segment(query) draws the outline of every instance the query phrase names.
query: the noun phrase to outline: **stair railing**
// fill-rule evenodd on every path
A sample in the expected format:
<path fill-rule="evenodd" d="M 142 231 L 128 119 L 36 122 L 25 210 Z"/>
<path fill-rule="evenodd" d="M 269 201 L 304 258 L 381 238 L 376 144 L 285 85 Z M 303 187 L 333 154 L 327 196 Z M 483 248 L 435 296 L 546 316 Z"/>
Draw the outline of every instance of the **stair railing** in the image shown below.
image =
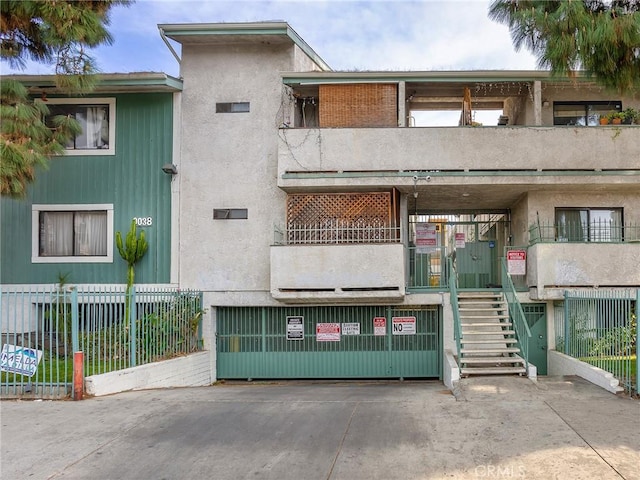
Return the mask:
<path fill-rule="evenodd" d="M 528 376 L 528 370 L 529 364 L 528 360 L 529 350 L 529 340 L 531 333 L 514 285 L 511 276 L 508 272 L 506 259 L 502 258 L 501 262 L 502 266 L 502 289 L 508 304 L 509 313 L 519 345 L 522 356 L 525 362 L 525 366 Z"/>
<path fill-rule="evenodd" d="M 448 273 L 448 278 L 450 294 L 450 301 L 453 313 L 454 327 L 454 337 L 456 341 L 458 362 L 461 357 L 461 350 L 462 330 L 459 311 L 458 303 L 457 274 L 454 267 L 452 258 L 448 257 L 447 265 Z"/>

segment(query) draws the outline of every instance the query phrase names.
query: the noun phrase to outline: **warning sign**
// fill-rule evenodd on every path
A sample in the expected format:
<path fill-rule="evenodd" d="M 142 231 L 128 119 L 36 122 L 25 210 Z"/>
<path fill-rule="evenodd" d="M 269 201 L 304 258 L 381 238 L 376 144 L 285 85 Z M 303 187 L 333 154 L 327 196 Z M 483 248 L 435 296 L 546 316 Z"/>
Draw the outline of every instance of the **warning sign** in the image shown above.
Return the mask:
<path fill-rule="evenodd" d="M 304 340 L 304 317 L 300 316 L 287 316 L 287 340 Z"/>
<path fill-rule="evenodd" d="M 342 323 L 342 335 L 359 335 L 360 333 L 360 323 Z"/>
<path fill-rule="evenodd" d="M 385 336 L 386 334 L 386 317 L 374 317 L 373 320 L 374 332 L 374 336 Z"/>
<path fill-rule="evenodd" d="M 509 274 L 514 275 L 526 275 L 526 250 L 511 250 L 507 252 L 507 269 Z"/>
<path fill-rule="evenodd" d="M 416 335 L 416 317 L 392 317 L 392 335 Z"/>
<path fill-rule="evenodd" d="M 341 333 L 341 328 L 339 323 L 316 323 L 316 341 L 340 341 Z"/>

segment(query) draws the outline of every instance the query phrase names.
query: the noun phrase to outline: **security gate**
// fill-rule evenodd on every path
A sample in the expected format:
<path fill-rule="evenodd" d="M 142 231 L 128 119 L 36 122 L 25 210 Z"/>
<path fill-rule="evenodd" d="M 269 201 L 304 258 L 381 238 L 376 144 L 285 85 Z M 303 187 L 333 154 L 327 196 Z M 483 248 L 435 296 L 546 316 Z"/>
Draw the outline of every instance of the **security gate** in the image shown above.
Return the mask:
<path fill-rule="evenodd" d="M 218 379 L 335 378 L 392 378 L 441 377 L 441 317 L 439 307 L 418 307 L 404 308 L 385 306 L 329 306 L 321 307 L 217 307 L 217 375 Z"/>

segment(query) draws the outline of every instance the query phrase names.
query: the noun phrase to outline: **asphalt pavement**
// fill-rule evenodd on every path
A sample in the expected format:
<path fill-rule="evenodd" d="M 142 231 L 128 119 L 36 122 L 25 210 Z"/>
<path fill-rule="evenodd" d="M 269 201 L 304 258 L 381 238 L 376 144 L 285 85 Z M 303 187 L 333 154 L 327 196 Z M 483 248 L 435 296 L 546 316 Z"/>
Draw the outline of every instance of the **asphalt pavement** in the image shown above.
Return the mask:
<path fill-rule="evenodd" d="M 144 480 L 255 479 L 301 480 L 326 479 L 528 479 L 640 479 L 640 402 L 620 395 L 615 396 L 576 377 L 540 377 L 537 384 L 520 377 L 465 378 L 453 396 L 440 382 L 252 382 L 219 384 L 209 387 L 130 392 L 79 401 L 3 401 L 0 405 L 1 478 L 5 480 L 40 479 Z"/>

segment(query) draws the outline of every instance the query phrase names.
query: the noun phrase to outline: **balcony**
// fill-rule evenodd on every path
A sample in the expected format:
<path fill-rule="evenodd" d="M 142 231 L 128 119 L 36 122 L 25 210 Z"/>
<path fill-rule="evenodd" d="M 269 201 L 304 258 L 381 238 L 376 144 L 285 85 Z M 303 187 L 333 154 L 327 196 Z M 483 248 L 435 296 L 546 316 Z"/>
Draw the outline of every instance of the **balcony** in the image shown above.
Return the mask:
<path fill-rule="evenodd" d="M 571 243 L 535 244 L 528 249 L 528 285 L 537 287 L 537 297 L 542 298 L 556 298 L 547 293 L 542 293 L 547 290 L 581 287 L 637 287 L 640 283 L 640 243 L 616 244 L 590 243 L 581 244 Z"/>
<path fill-rule="evenodd" d="M 405 287 L 405 273 L 404 246 L 399 243 L 371 243 L 367 244 L 319 244 L 275 245 L 271 247 L 271 293 L 274 299 L 284 302 L 302 303 L 307 302 L 379 302 L 398 301 L 404 299 Z"/>
<path fill-rule="evenodd" d="M 633 170 L 638 168 L 637 153 L 640 149 L 640 126 L 576 127 L 529 127 L 519 126 L 477 127 L 384 128 L 280 129 L 278 149 L 278 183 L 282 188 L 295 187 L 300 181 L 294 174 L 330 174 L 428 171 L 447 172 L 471 172 L 494 171 L 517 172 L 608 170 Z"/>

